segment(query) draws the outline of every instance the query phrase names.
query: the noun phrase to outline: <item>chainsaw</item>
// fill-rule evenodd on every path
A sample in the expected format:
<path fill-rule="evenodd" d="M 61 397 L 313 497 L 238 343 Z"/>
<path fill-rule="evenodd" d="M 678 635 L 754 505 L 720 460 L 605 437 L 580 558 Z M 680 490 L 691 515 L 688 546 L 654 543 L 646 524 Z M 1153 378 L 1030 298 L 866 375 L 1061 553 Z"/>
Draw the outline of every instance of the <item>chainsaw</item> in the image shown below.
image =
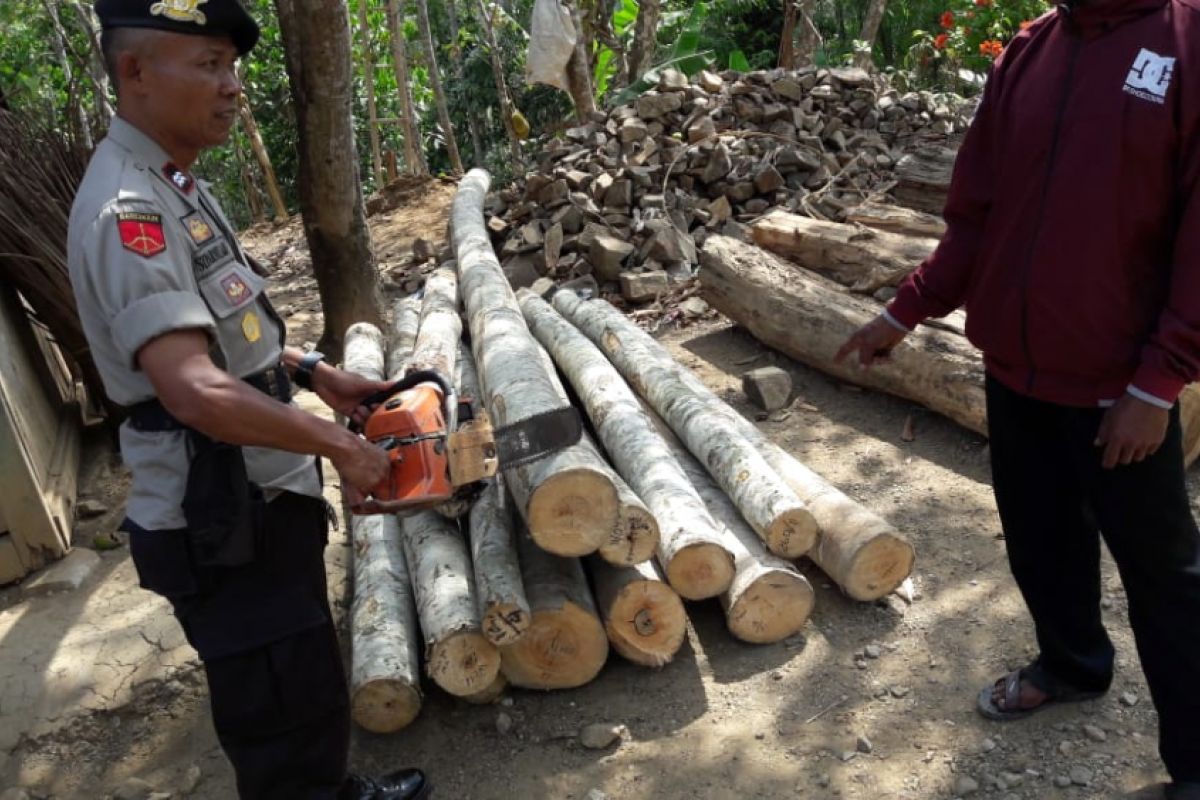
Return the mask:
<path fill-rule="evenodd" d="M 388 454 L 390 466 L 388 477 L 370 492 L 377 513 L 414 511 L 439 505 L 456 498 L 470 495 L 498 471 L 529 464 L 578 443 L 582 435 L 582 421 L 577 411 L 571 406 L 535 415 L 502 427 L 493 427 L 486 410 L 474 411 L 473 398 L 459 398 L 450 382 L 436 370 L 415 371 L 361 402 L 373 410 L 361 427 L 352 422 L 350 428 L 381 448 Z"/>

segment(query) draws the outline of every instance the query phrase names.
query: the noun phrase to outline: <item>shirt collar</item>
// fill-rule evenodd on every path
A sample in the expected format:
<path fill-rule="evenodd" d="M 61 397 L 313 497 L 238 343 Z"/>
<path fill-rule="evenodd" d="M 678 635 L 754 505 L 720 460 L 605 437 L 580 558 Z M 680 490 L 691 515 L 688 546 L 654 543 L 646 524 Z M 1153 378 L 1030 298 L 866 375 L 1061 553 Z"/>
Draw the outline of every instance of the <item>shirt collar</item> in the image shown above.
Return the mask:
<path fill-rule="evenodd" d="M 172 162 L 171 158 L 155 140 L 132 124 L 118 116 L 113 118 L 106 137 L 130 153 L 141 166 L 154 173 L 188 200 L 195 190 L 196 181 L 187 173 L 179 171 Z M 182 185 L 173 178 L 177 172 L 188 180 Z"/>

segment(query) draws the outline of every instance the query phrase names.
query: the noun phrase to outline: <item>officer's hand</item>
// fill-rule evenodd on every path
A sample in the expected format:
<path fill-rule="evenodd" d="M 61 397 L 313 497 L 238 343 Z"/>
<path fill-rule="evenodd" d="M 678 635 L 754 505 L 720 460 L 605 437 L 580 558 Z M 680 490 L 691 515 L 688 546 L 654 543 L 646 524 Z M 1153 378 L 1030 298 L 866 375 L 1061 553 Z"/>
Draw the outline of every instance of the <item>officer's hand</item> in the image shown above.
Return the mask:
<path fill-rule="evenodd" d="M 1095 442 L 1096 447 L 1103 447 L 1102 466 L 1107 469 L 1139 462 L 1156 452 L 1164 441 L 1169 421 L 1169 411 L 1158 407 L 1126 393 L 1104 415 Z"/>
<path fill-rule="evenodd" d="M 876 361 L 885 360 L 890 356 L 892 350 L 904 339 L 907 334 L 890 323 L 884 316 L 880 315 L 854 333 L 838 351 L 835 357 L 835 362 L 840 363 L 848 356 L 857 352 L 859 365 L 864 369 L 873 365 Z"/>
<path fill-rule="evenodd" d="M 346 444 L 339 455 L 332 459 L 333 465 L 341 477 L 343 492 L 357 492 L 360 498 L 368 495 L 387 477 L 390 463 L 386 452 L 363 438 L 347 433 Z"/>
<path fill-rule="evenodd" d="M 313 376 L 313 388 L 320 398 L 333 410 L 352 420 L 361 427 L 372 410 L 360 404 L 363 399 L 389 386 L 390 382 L 370 380 L 346 371 L 329 366 L 321 363 Z"/>

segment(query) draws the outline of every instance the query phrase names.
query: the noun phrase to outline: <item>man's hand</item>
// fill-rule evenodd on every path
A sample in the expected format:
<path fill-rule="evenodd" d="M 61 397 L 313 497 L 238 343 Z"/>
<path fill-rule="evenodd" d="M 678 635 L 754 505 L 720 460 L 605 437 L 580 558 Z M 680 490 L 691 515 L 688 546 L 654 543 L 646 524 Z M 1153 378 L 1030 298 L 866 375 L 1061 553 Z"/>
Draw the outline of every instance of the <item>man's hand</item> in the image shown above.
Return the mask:
<path fill-rule="evenodd" d="M 859 365 L 864 369 L 870 367 L 877 361 L 888 359 L 892 350 L 906 337 L 906 333 L 890 323 L 884 316 L 880 315 L 854 333 L 839 350 L 835 357 L 835 362 L 840 363 L 848 356 L 857 352 Z"/>
<path fill-rule="evenodd" d="M 372 410 L 362 405 L 361 401 L 371 395 L 391 385 L 388 381 L 378 381 L 367 379 L 321 362 L 313 374 L 313 388 L 320 398 L 333 410 L 354 421 L 357 425 L 362 426 Z"/>
<path fill-rule="evenodd" d="M 1157 407 L 1126 393 L 1104 414 L 1095 442 L 1096 447 L 1103 447 L 1102 466 L 1107 469 L 1139 462 L 1156 452 L 1164 440 L 1169 422 L 1170 411 Z"/>
<path fill-rule="evenodd" d="M 371 502 L 365 499 L 377 486 L 387 478 L 390 467 L 390 462 L 385 451 L 362 438 L 348 432 L 344 448 L 331 460 L 341 479 L 343 492 L 351 508 L 359 513 L 371 513 L 365 510 Z"/>

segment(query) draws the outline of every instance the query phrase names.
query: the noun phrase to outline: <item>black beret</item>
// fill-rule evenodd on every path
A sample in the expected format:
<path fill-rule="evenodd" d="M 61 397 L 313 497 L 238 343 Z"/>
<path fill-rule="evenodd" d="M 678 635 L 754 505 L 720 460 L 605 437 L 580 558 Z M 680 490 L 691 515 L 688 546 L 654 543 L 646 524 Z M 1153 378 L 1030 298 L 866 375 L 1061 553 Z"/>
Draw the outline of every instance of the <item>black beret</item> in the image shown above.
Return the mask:
<path fill-rule="evenodd" d="M 238 0 L 95 0 L 94 9 L 104 29 L 129 27 L 154 29 L 192 35 L 229 36 L 241 56 L 252 49 L 259 39 L 260 27 Z"/>

